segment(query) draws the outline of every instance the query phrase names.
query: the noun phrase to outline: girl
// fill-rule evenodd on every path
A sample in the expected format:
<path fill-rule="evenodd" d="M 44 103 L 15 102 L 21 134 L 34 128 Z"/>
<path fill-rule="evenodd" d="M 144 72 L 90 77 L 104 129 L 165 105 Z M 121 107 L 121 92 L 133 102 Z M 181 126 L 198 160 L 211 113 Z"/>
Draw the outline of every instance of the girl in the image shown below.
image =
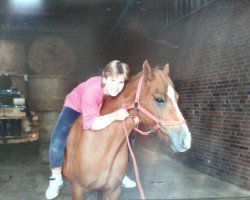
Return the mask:
<path fill-rule="evenodd" d="M 100 116 L 100 110 L 104 96 L 107 95 L 114 97 L 120 93 L 124 87 L 125 82 L 129 77 L 129 67 L 128 65 L 117 60 L 114 60 L 107 64 L 104 68 L 102 76 L 95 76 L 80 84 L 71 92 L 66 97 L 65 102 L 52 135 L 49 152 L 50 166 L 52 173 L 51 177 L 49 179 L 49 186 L 46 191 L 46 199 L 54 199 L 59 193 L 59 188 L 63 185 L 63 181 L 61 172 L 64 156 L 64 151 L 68 134 L 71 127 L 74 122 L 79 115 L 82 114 L 83 120 L 83 129 L 98 130 L 105 128 L 113 122 L 117 120 L 123 120 L 130 114 L 124 109 L 120 109 L 112 113 L 106 115 Z M 125 175 L 123 182 L 124 187 L 132 188 L 136 186 L 135 182 L 131 180 Z"/>

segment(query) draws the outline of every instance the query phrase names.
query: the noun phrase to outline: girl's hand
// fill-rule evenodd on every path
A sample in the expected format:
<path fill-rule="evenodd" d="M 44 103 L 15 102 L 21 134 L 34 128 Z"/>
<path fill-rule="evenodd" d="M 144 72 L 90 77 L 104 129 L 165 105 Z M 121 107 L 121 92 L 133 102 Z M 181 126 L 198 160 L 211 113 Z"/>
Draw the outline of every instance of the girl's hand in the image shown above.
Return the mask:
<path fill-rule="evenodd" d="M 115 120 L 120 120 L 118 121 L 126 119 L 129 115 L 129 114 L 126 109 L 122 108 L 114 112 L 114 116 Z"/>
<path fill-rule="evenodd" d="M 136 116 L 134 118 L 135 125 L 137 126 L 140 122 L 139 118 Z"/>

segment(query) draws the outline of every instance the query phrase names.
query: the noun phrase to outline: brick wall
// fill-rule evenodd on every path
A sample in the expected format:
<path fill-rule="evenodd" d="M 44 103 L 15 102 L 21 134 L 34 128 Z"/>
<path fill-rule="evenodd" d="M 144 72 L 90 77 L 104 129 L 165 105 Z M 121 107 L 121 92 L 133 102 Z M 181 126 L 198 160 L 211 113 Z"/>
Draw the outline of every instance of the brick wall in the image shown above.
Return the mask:
<path fill-rule="evenodd" d="M 208 174 L 245 188 L 250 189 L 250 1 L 217 1 L 162 32 L 161 39 L 177 46 L 177 49 L 173 49 L 164 50 L 165 55 L 159 46 L 151 52 L 151 57 L 162 60 L 155 52 L 157 52 L 170 62 L 171 72 L 171 76 L 180 95 L 179 105 L 184 115 L 188 122 L 192 135 L 192 148 L 187 152 L 178 154 L 174 154 L 164 148 L 162 142 L 154 142 L 159 139 L 154 137 L 147 139 L 152 143 L 157 144 L 161 151 L 168 154 L 184 163 Z M 139 143 L 143 140 L 139 139 Z"/>

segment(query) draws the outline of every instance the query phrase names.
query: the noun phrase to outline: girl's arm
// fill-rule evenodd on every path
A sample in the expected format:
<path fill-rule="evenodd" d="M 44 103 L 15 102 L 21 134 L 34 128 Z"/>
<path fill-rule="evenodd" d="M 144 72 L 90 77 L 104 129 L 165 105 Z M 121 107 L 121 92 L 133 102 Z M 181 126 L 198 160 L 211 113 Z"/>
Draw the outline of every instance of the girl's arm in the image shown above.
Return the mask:
<path fill-rule="evenodd" d="M 117 120 L 119 121 L 123 120 L 127 117 L 129 116 L 127 110 L 122 108 L 122 109 L 117 110 L 112 113 L 102 116 L 96 117 L 94 120 L 90 129 L 93 130 L 99 130 L 104 128 L 111 124 L 113 122 Z"/>

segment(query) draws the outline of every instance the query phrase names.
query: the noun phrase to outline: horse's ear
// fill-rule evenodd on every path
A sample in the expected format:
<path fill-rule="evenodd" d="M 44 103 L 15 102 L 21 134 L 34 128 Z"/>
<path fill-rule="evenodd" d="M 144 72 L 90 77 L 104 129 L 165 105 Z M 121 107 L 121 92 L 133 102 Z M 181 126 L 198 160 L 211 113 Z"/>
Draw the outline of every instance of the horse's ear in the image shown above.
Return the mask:
<path fill-rule="evenodd" d="M 152 78 L 152 71 L 150 66 L 147 60 L 145 60 L 143 64 L 143 72 L 144 76 L 148 78 L 150 81 Z"/>
<path fill-rule="evenodd" d="M 167 65 L 164 65 L 163 69 L 163 73 L 167 76 L 169 75 L 169 63 L 165 64 Z"/>

